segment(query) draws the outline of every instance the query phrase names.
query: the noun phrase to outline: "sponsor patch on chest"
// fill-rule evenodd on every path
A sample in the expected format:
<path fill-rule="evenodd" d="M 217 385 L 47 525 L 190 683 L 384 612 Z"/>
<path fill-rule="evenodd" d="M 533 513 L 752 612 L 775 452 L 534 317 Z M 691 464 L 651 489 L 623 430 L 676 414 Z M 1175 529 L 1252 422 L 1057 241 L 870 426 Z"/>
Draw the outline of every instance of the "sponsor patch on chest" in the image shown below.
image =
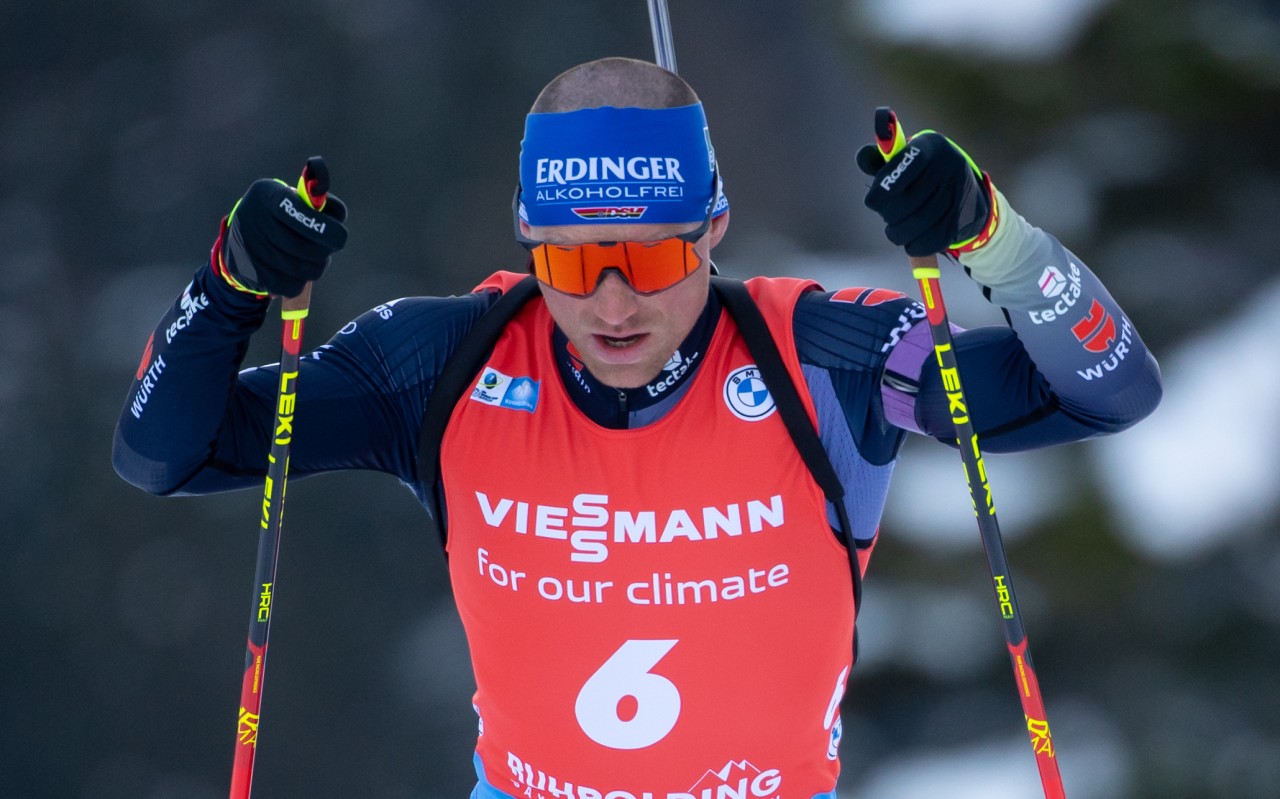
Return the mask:
<path fill-rule="evenodd" d="M 776 409 L 774 401 L 761 376 L 760 369 L 754 364 L 735 369 L 726 379 L 723 389 L 724 402 L 731 412 L 740 419 L 751 422 L 760 421 L 772 415 Z"/>
<path fill-rule="evenodd" d="M 529 377 L 512 377 L 489 367 L 482 370 L 469 399 L 483 404 L 534 413 L 537 407 L 540 389 L 540 382 Z"/>

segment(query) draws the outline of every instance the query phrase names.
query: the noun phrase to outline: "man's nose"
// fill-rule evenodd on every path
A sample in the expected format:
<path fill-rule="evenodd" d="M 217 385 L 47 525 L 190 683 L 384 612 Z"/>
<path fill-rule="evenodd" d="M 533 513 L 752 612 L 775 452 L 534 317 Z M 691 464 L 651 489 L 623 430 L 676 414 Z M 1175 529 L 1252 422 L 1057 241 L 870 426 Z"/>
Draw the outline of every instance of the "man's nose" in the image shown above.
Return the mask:
<path fill-rule="evenodd" d="M 623 323 L 634 314 L 638 306 L 638 296 L 624 278 L 614 270 L 608 270 L 602 276 L 595 291 L 591 296 L 596 314 L 606 324 L 617 326 Z"/>

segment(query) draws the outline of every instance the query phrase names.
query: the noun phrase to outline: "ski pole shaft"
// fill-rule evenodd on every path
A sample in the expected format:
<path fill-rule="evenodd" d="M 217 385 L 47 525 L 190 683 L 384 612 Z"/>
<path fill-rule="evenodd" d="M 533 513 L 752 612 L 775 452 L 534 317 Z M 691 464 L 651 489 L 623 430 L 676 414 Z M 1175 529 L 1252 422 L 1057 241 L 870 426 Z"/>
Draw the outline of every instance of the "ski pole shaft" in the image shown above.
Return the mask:
<path fill-rule="evenodd" d="M 669 15 L 666 0 L 647 0 L 655 53 L 655 63 L 673 73 L 678 73 L 677 69 Z"/>
<path fill-rule="evenodd" d="M 1042 698 L 1007 563 L 996 513 L 977 435 L 970 416 L 955 354 L 948 316 L 941 291 L 939 265 L 935 254 L 923 257 L 908 256 L 919 286 L 945 391 L 948 395 L 952 418 L 981 538 L 995 593 L 1018 692 L 1046 799 L 1066 799 Z M 905 135 L 893 111 L 883 107 L 876 110 L 875 127 L 877 145 L 887 161 L 906 146 Z"/>
<path fill-rule="evenodd" d="M 267 648 L 275 586 L 294 413 L 303 329 L 310 305 L 311 283 L 307 283 L 297 297 L 281 299 L 282 344 L 277 397 L 264 491 L 245 666 L 242 682 L 230 795 L 230 799 L 248 799 L 251 792 L 265 674 Z M 328 171 L 322 159 L 314 158 L 308 160 L 297 186 L 299 197 L 314 210 L 323 210 L 328 188 Z"/>
<path fill-rule="evenodd" d="M 939 280 L 940 272 L 935 255 L 922 258 L 910 257 L 913 276 L 918 281 L 928 317 L 936 358 L 949 399 L 953 421 L 981 538 L 1001 617 L 1005 637 L 1028 732 L 1045 794 L 1048 799 L 1063 799 L 1065 795 L 1040 689 L 1032 661 L 1003 545 L 997 517 L 977 435 L 967 411 L 968 402 L 962 386 Z"/>

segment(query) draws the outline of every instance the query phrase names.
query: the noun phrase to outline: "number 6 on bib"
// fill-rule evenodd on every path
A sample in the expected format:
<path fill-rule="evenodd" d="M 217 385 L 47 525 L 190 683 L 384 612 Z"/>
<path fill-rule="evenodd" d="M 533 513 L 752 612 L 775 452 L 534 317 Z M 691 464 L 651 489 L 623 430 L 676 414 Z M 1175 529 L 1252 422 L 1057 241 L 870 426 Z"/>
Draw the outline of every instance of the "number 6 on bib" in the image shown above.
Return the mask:
<path fill-rule="evenodd" d="M 678 640 L 633 640 L 628 640 L 585 682 L 576 699 L 575 714 L 581 728 L 592 741 L 611 748 L 628 750 L 644 748 L 658 742 L 674 728 L 680 712 L 681 699 L 678 689 L 669 679 L 649 671 L 677 644 Z M 619 706 L 627 696 L 635 701 L 633 714 Z"/>

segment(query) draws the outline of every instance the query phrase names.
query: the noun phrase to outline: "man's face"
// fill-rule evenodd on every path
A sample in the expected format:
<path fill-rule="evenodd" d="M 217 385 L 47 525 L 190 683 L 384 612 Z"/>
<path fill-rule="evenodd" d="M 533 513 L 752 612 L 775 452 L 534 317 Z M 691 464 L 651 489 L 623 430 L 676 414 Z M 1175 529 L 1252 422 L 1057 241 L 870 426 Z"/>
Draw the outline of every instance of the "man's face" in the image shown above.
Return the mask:
<path fill-rule="evenodd" d="M 702 261 L 701 266 L 670 288 L 650 295 L 637 294 L 616 270 L 606 271 L 593 294 L 585 297 L 563 293 L 540 283 L 540 289 L 553 319 L 577 350 L 590 373 L 606 384 L 618 388 L 638 388 L 652 381 L 691 330 L 702 311 L 708 297 L 710 273 L 709 251 L 723 230 L 723 223 L 715 224 L 694 246 Z M 602 241 L 650 241 L 671 237 L 698 228 L 696 224 L 637 225 L 633 224 L 532 227 L 523 232 L 531 238 L 553 244 L 572 245 Z"/>

